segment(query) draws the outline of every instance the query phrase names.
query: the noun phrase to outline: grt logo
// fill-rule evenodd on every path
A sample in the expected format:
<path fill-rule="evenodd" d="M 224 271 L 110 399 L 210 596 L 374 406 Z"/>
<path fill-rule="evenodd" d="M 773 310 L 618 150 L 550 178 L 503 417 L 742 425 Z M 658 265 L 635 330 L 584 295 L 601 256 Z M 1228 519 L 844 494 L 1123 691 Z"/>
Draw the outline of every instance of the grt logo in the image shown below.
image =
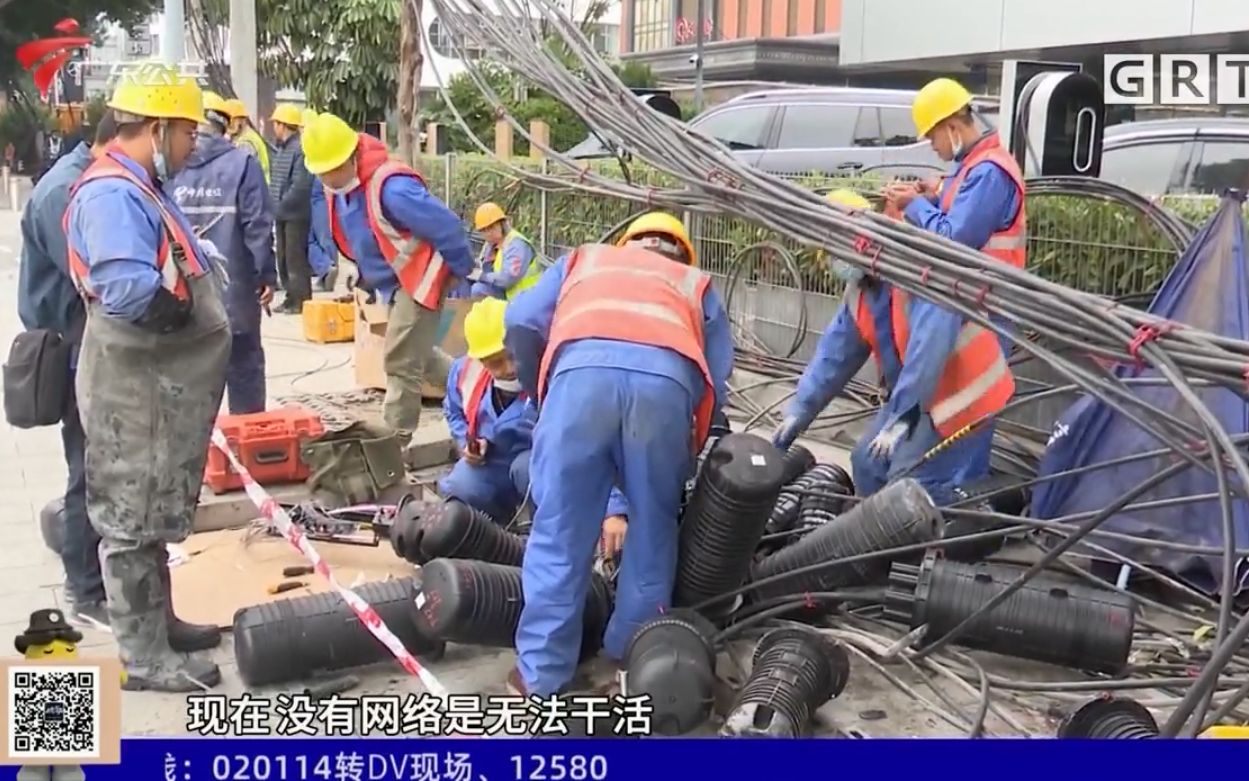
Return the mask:
<path fill-rule="evenodd" d="M 1145 54 L 1111 55 L 1104 55 L 1104 102 L 1108 105 L 1226 105 L 1249 104 L 1249 54 L 1163 54 L 1159 55 Z"/>

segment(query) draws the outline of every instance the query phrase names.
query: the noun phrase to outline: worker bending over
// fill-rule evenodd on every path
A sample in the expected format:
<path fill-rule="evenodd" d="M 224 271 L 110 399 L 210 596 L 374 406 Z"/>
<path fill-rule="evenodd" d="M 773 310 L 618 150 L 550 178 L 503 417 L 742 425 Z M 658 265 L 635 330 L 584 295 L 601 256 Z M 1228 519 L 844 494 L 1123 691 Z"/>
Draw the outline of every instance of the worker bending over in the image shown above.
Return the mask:
<path fill-rule="evenodd" d="M 475 266 L 461 220 L 428 190 L 419 173 L 391 158 L 384 143 L 366 134 L 358 133 L 336 115 L 305 112 L 301 140 L 306 165 L 326 189 L 330 225 L 337 249 L 358 266 L 358 286 L 390 306 L 383 361 L 387 384 L 383 408 L 384 420 L 406 443 L 419 424 L 422 405 L 422 384 L 428 373 L 433 385 L 446 383 L 451 359 L 435 345 L 444 298 L 453 277 L 466 278 Z"/>
<path fill-rule="evenodd" d="M 224 101 L 224 108 L 230 119 L 230 124 L 227 132 L 230 139 L 238 146 L 257 158 L 267 183 L 270 175 L 270 163 L 268 146 L 263 138 L 253 127 L 245 105 L 240 99 L 235 98 Z"/>
<path fill-rule="evenodd" d="M 27 329 L 46 329 L 57 332 L 71 347 L 66 405 L 62 417 L 61 434 L 68 477 L 64 500 L 64 541 L 59 555 L 66 575 L 65 592 L 67 618 L 73 623 L 107 631 L 109 626 L 99 558 L 99 536 L 88 520 L 86 501 L 85 437 L 72 382 L 87 314 L 68 266 L 64 218 L 73 184 L 115 138 L 117 127 L 111 111 L 105 111 L 95 131 L 93 143 L 84 142 L 58 160 L 34 187 L 21 220 L 22 245 L 19 274 L 18 305 L 20 319 Z"/>
<path fill-rule="evenodd" d="M 501 207 L 489 201 L 479 206 L 475 213 L 474 228 L 483 235 L 485 242 L 480 263 L 481 271 L 471 289 L 471 295 L 475 297 L 491 296 L 510 300 L 536 283 L 543 270 L 533 246 L 526 237 L 511 227 L 509 219 Z"/>
<path fill-rule="evenodd" d="M 973 115 L 972 96 L 960 83 L 948 78 L 937 78 L 923 87 L 914 99 L 912 113 L 918 136 L 927 138 L 942 160 L 956 162 L 955 171 L 938 186 L 931 182 L 890 184 L 885 197 L 892 208 L 900 209 L 910 223 L 983 252 L 1020 270 L 1026 266 L 1026 242 L 1025 183 L 1017 162 L 1002 144 L 997 130 L 981 131 Z M 1009 355 L 1012 341 L 1003 334 L 999 337 L 1004 353 Z M 1004 329 L 1010 325 L 1007 320 L 994 318 L 995 324 Z"/>
<path fill-rule="evenodd" d="M 651 213 L 634 220 L 616 246 L 583 245 L 548 269 L 535 286 L 508 305 L 506 341 L 516 361 L 523 387 L 542 402 L 533 451 L 533 490 L 537 506 L 523 565 L 524 606 L 516 638 L 518 665 L 509 682 L 516 691 L 541 696 L 553 695 L 571 683 L 581 643 L 583 609 L 601 522 L 614 484 L 619 484 L 629 504 L 629 525 L 617 587 L 615 609 L 603 639 L 606 654 L 620 660 L 637 626 L 668 608 L 675 577 L 678 541 L 677 518 L 683 487 L 717 410 L 723 406 L 734 357 L 729 320 L 708 276 L 696 268 L 697 257 L 680 221 L 666 213 Z"/>
<path fill-rule="evenodd" d="M 530 457 L 538 411 L 517 380 L 516 366 L 504 344 L 504 315 L 507 303 L 490 297 L 474 304 L 464 320 L 467 355 L 455 360 L 449 374 L 444 404 L 447 422 L 461 458 L 439 485 L 439 491 L 444 497 L 455 498 L 485 512 L 502 525 L 511 520 L 530 491 Z M 614 488 L 604 524 L 609 556 L 615 551 L 618 539 L 623 537 L 627 508 L 623 495 Z"/>
<path fill-rule="evenodd" d="M 871 356 L 875 359 L 888 397 L 877 416 L 850 456 L 856 493 L 867 497 L 895 478 L 905 474 L 921 482 L 939 506 L 953 500 L 952 489 L 988 474 L 992 437 L 991 417 L 1001 411 L 1014 392 L 1013 377 L 994 334 L 931 302 L 915 298 L 841 260 L 835 260 L 831 271 L 847 284 L 845 299 L 818 344 L 815 356 L 805 370 L 772 441 L 784 450 L 807 428 Z M 871 204 L 861 196 L 842 189 L 829 194 L 829 200 L 851 209 L 870 210 Z M 920 462 L 935 446 L 974 423 L 977 427 L 925 462 Z"/>
<path fill-rule="evenodd" d="M 225 136 L 229 120 L 224 111 L 224 102 L 215 96 L 205 96 L 205 124 L 201 126 L 196 148 L 180 171 L 164 185 L 166 193 L 172 195 L 192 225 L 197 236 L 210 241 L 226 258 L 229 281 L 224 300 L 231 327 L 232 343 L 226 378 L 230 414 L 261 413 L 266 407 L 265 357 L 261 337 L 261 311 L 272 303 L 276 274 L 272 244 L 273 206 L 259 163 L 254 157 L 230 143 Z"/>
<path fill-rule="evenodd" d="M 118 139 L 79 179 L 66 216 L 70 268 L 87 303 L 88 314 L 78 366 L 77 389 L 86 436 L 88 516 L 102 538 L 100 550 L 109 617 L 127 676 L 125 688 L 185 692 L 216 684 L 221 676 L 214 663 L 176 653 L 208 648 L 220 642 L 217 628 L 188 625 L 173 617 L 167 543 L 183 541 L 191 531 L 213 425 L 223 392 L 232 340 L 215 261 L 206 255 L 176 203 L 161 192 L 161 184 L 181 167 L 194 148 L 196 126 L 205 122 L 200 87 L 175 69 L 152 65 L 120 82 L 109 103 L 118 124 Z"/>

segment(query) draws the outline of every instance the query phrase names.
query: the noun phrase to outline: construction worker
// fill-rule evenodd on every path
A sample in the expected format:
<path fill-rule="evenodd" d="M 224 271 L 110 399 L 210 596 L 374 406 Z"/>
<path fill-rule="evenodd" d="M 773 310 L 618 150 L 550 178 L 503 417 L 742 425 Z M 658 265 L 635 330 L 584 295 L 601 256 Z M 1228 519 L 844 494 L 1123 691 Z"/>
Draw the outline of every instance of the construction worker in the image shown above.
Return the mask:
<path fill-rule="evenodd" d="M 301 141 L 306 166 L 327 189 L 327 204 L 332 235 L 339 252 L 358 266 L 358 286 L 390 306 L 383 361 L 388 383 L 383 408 L 384 421 L 406 441 L 419 425 L 422 401 L 422 383 L 429 374 L 433 385 L 445 383 L 451 359 L 436 346 L 441 307 L 452 278 L 466 278 L 475 266 L 461 220 L 428 190 L 420 174 L 391 158 L 383 141 L 353 130 L 345 121 L 333 115 L 305 111 Z"/>
<path fill-rule="evenodd" d="M 956 163 L 955 171 L 938 185 L 933 182 L 900 182 L 889 185 L 885 193 L 889 206 L 901 210 L 907 220 L 913 224 L 983 252 L 1020 270 L 1026 266 L 1026 243 L 1025 182 L 1016 160 L 1002 145 L 997 130 L 982 131 L 972 113 L 973 96 L 960 83 L 948 78 L 938 78 L 926 84 L 914 98 L 912 113 L 918 136 L 926 138 L 943 161 Z M 1005 353 L 1010 354 L 1011 340 L 1003 334 L 999 338 Z M 1007 329 L 1009 322 L 995 318 L 995 324 Z"/>
<path fill-rule="evenodd" d="M 474 219 L 474 228 L 483 235 L 485 242 L 481 258 L 481 271 L 470 292 L 473 297 L 491 296 L 510 300 L 517 294 L 533 286 L 541 275 L 543 269 L 533 246 L 526 237 L 512 228 L 509 219 L 503 209 L 497 203 L 487 202 L 477 208 Z"/>
<path fill-rule="evenodd" d="M 816 353 L 799 380 L 796 396 L 789 402 L 772 442 L 786 450 L 855 375 L 870 356 L 875 359 L 888 399 L 850 456 L 857 494 L 868 496 L 899 475 L 907 475 L 921 482 L 939 505 L 954 499 L 953 489 L 988 474 L 992 436 L 991 418 L 1006 405 L 1014 391 L 1013 375 L 992 332 L 930 302 L 911 297 L 842 260 L 833 261 L 832 272 L 846 283 L 846 298 L 818 343 Z M 861 196 L 842 189 L 829 194 L 829 200 L 849 209 L 868 211 L 872 205 Z M 933 448 L 971 424 L 977 427 L 925 461 Z"/>
<path fill-rule="evenodd" d="M 19 272 L 18 316 L 27 330 L 46 329 L 60 334 L 71 346 L 67 402 L 62 419 L 61 433 L 68 478 L 64 500 L 64 535 L 60 555 L 66 575 L 66 614 L 72 623 L 103 630 L 109 629 L 98 549 L 100 538 L 88 520 L 86 492 L 85 437 L 74 392 L 73 375 L 87 315 L 67 264 L 67 247 L 63 221 L 73 183 L 115 138 L 117 127 L 111 111 L 106 111 L 94 131 L 94 144 L 83 143 L 59 160 L 40 180 L 32 192 L 21 220 L 22 247 Z"/>
<path fill-rule="evenodd" d="M 531 464 L 536 508 L 523 566 L 524 607 L 517 634 L 518 667 L 508 684 L 522 694 L 550 696 L 571 682 L 581 643 L 581 617 L 602 520 L 613 486 L 618 483 L 629 506 L 628 528 L 617 586 L 615 610 L 603 639 L 606 654 L 620 660 L 636 628 L 669 606 L 677 562 L 677 518 L 683 487 L 718 409 L 723 406 L 734 357 L 729 320 L 708 276 L 697 268 L 697 256 L 680 219 L 657 211 L 637 218 L 615 246 L 583 245 L 548 269 L 534 287 L 513 299 L 506 312 L 506 341 L 524 388 L 542 402 Z"/>
<path fill-rule="evenodd" d="M 239 98 L 224 100 L 224 108 L 231 121 L 228 130 L 228 136 L 236 145 L 253 155 L 258 159 L 267 182 L 270 176 L 270 162 L 268 146 L 261 135 L 253 127 L 246 106 Z"/>
<path fill-rule="evenodd" d="M 463 321 L 468 354 L 453 361 L 443 405 L 447 422 L 461 457 L 452 470 L 438 485 L 441 496 L 458 499 L 485 512 L 502 525 L 512 519 L 521 503 L 530 493 L 530 454 L 537 411 L 528 394 L 521 389 L 514 362 L 504 346 L 504 314 L 507 304 L 500 299 L 488 298 L 474 304 Z M 624 521 L 628 509 L 621 494 L 614 490 L 607 514 L 613 526 Z"/>
<path fill-rule="evenodd" d="M 233 336 L 227 375 L 228 407 L 231 414 L 259 413 L 266 408 L 265 358 L 261 336 L 261 310 L 271 305 L 277 279 L 272 245 L 273 207 L 258 160 L 229 142 L 225 135 L 229 120 L 219 100 L 205 100 L 206 123 L 201 127 L 196 148 L 181 170 L 165 184 L 165 192 L 172 196 L 193 226 L 197 236 L 210 241 L 228 260 L 229 283 L 224 298 Z"/>
<path fill-rule="evenodd" d="M 292 104 L 279 104 L 272 115 L 274 137 L 277 141 L 275 153 L 271 160 L 270 193 L 275 207 L 278 273 L 286 294 L 279 311 L 296 314 L 302 312 L 303 303 L 312 298 L 312 270 L 309 257 L 309 236 L 311 228 L 311 194 L 313 178 L 304 164 L 299 138 L 302 112 Z"/>
<path fill-rule="evenodd" d="M 186 624 L 173 617 L 167 543 L 184 540 L 191 531 L 213 425 L 223 394 L 231 338 L 217 266 L 207 243 L 201 245 L 175 202 L 163 194 L 160 183 L 178 171 L 194 148 L 197 126 L 204 122 L 201 88 L 174 68 L 151 64 L 121 80 L 108 104 L 118 124 L 118 139 L 78 179 L 66 217 L 69 265 L 88 309 L 76 380 L 86 438 L 88 516 L 102 538 L 100 553 L 110 621 L 127 675 L 125 688 L 186 692 L 217 684 L 221 674 L 212 662 L 178 653 L 213 647 L 221 641 L 217 628 Z"/>

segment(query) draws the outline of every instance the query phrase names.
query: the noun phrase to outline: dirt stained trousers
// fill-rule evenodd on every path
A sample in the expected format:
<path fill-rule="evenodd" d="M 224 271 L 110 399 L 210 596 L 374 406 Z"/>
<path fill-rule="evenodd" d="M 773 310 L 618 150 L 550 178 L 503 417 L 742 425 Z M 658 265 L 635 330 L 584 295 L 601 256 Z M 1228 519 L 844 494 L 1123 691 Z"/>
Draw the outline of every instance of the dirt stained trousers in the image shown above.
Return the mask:
<path fill-rule="evenodd" d="M 170 650 L 167 637 L 169 596 L 162 580 L 168 565 L 166 543 L 183 541 L 191 532 L 214 422 L 221 403 L 232 339 L 218 279 L 212 274 L 188 281 L 194 304 L 190 323 L 175 334 L 157 334 L 104 314 L 96 303 L 91 305 L 82 348 L 76 384 L 86 436 L 87 501 L 89 518 L 101 536 L 100 554 L 110 621 L 127 674 L 151 680 L 174 678 L 180 658 Z"/>
<path fill-rule="evenodd" d="M 451 361 L 450 357 L 437 346 L 443 299 L 434 310 L 423 308 L 401 289 L 396 290 L 390 307 L 384 346 L 383 368 L 387 378 L 387 386 L 383 406 L 383 416 L 386 424 L 405 436 L 414 432 L 419 425 L 422 406 L 422 384 L 427 380 L 435 387 L 445 387 Z"/>

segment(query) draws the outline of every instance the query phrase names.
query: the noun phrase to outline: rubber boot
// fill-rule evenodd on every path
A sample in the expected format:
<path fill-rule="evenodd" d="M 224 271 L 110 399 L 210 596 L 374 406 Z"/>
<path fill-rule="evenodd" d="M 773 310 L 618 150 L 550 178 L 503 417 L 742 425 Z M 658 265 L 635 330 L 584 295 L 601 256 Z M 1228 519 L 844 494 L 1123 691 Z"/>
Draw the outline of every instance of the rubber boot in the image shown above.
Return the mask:
<path fill-rule="evenodd" d="M 51 775 L 51 768 L 47 766 L 24 766 L 19 768 L 15 777 L 15 781 L 50 781 Z"/>
<path fill-rule="evenodd" d="M 161 580 L 166 602 L 169 644 L 173 650 L 184 653 L 207 650 L 219 646 L 221 641 L 221 631 L 217 626 L 196 624 L 183 621 L 175 615 L 172 598 L 172 581 L 166 551 L 164 563 L 160 570 Z"/>
<path fill-rule="evenodd" d="M 85 781 L 85 774 L 81 766 L 65 765 L 55 766 L 52 771 L 52 781 Z"/>
<path fill-rule="evenodd" d="M 161 574 L 168 562 L 164 545 L 110 545 L 111 541 L 106 539 L 102 559 L 108 596 L 109 617 L 118 644 L 125 675 L 122 688 L 129 691 L 158 691 L 176 693 L 197 692 L 217 685 L 221 680 L 220 670 L 210 661 L 187 656 L 174 651 L 169 640 L 169 603 Z"/>

